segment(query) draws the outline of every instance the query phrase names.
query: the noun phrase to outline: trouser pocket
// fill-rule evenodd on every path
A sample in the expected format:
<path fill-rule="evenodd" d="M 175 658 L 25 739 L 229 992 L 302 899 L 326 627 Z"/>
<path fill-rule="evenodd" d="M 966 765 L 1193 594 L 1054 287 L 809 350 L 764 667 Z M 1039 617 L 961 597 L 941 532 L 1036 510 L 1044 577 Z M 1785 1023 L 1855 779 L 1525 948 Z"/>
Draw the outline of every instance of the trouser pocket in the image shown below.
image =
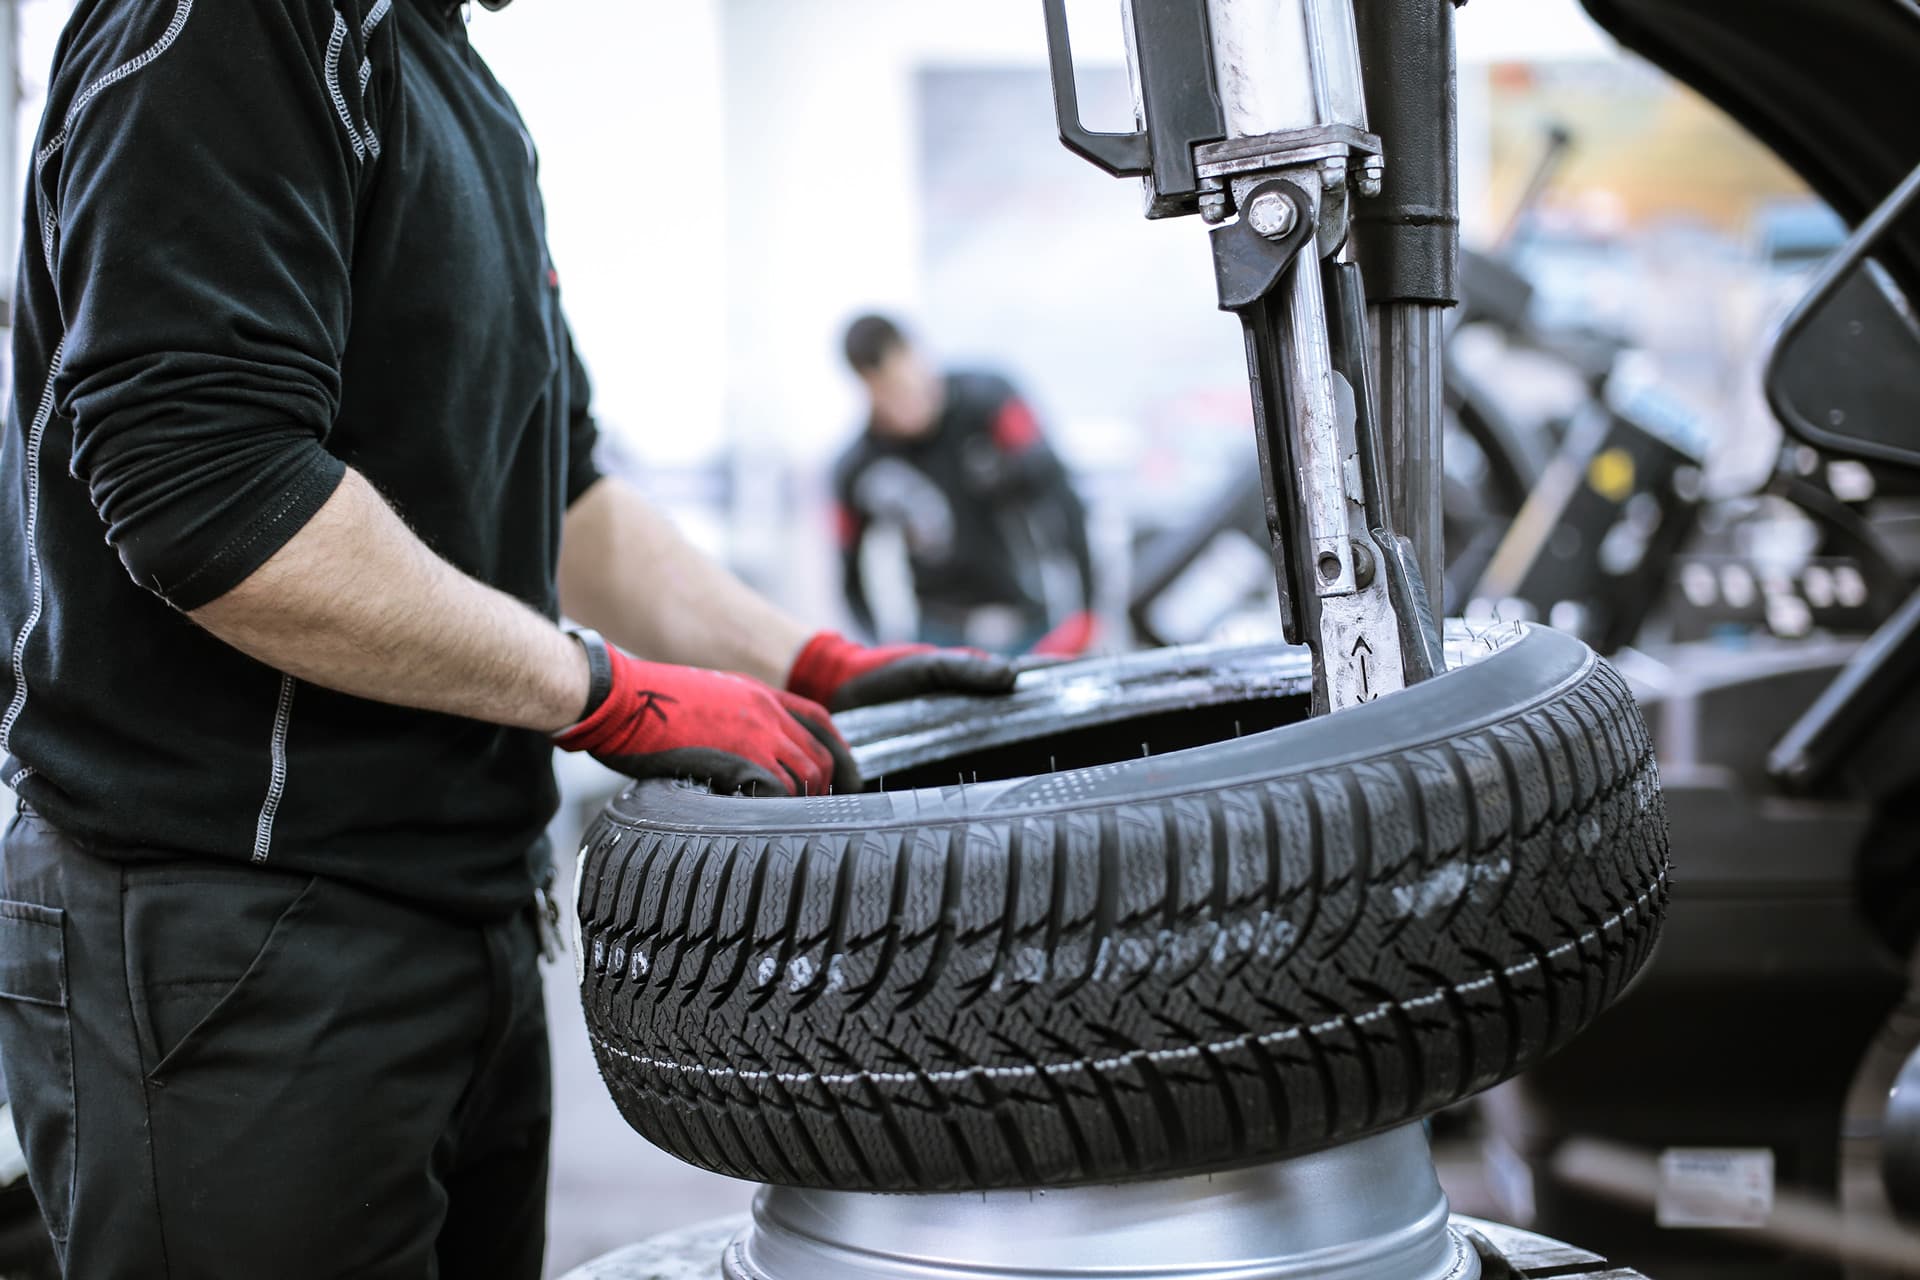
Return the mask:
<path fill-rule="evenodd" d="M 16 1126 L 30 1169 L 29 1181 L 55 1240 L 67 1240 L 74 1191 L 76 1102 L 64 943 L 64 911 L 28 902 L 0 900 L 0 1056 Z"/>
<path fill-rule="evenodd" d="M 157 1085 L 189 1068 L 247 1016 L 313 891 L 314 877 L 254 869 L 197 866 L 129 869 L 125 876 L 123 903 L 129 993 L 146 1078 Z"/>

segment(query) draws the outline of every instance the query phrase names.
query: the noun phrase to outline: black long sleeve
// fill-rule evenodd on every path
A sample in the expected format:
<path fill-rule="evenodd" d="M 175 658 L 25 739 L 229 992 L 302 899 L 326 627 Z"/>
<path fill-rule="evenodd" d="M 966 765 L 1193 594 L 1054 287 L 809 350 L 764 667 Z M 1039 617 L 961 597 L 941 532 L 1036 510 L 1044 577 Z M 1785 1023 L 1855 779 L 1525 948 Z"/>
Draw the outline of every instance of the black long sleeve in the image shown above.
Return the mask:
<path fill-rule="evenodd" d="M 1038 545 L 1043 551 L 1058 550 L 1070 557 L 1078 576 L 1081 609 L 1091 609 L 1096 594 L 1085 507 L 1064 464 L 1044 438 L 1031 408 L 1006 384 L 1003 399 L 991 420 L 990 433 L 994 447 L 994 465 L 984 470 L 994 499 L 1025 508 Z"/>
<path fill-rule="evenodd" d="M 1078 577 L 1081 609 L 1090 610 L 1094 604 L 1096 587 L 1085 507 L 1062 467 L 1060 474 L 1060 483 L 1051 500 L 1044 502 L 1042 508 L 1057 525 L 1058 544 L 1066 551 L 1074 566 Z"/>
<path fill-rule="evenodd" d="M 876 626 L 865 579 L 862 553 L 871 517 L 858 506 L 852 483 L 853 468 L 843 464 L 836 475 L 834 516 L 836 541 L 839 549 L 842 592 L 849 613 L 860 632 L 870 638 L 875 635 Z"/>
<path fill-rule="evenodd" d="M 54 57 L 28 201 L 13 335 L 14 397 L 0 440 L 0 735 L 5 781 L 50 822 L 109 857 L 218 857 L 337 877 L 460 914 L 505 916 L 527 901 L 537 842 L 555 805 L 551 743 L 541 734 L 362 700 L 293 679 L 227 646 L 181 614 L 237 585 L 308 522 L 349 466 L 365 477 L 433 551 L 465 573 L 553 616 L 564 510 L 596 480 L 591 385 L 568 330 L 537 182 L 537 153 L 511 101 L 468 43 L 465 23 L 446 0 L 90 0 L 74 7 Z"/>
<path fill-rule="evenodd" d="M 344 466 L 323 448 L 339 404 L 351 305 L 350 268 L 358 187 L 379 125 L 353 83 L 344 121 L 331 93 L 360 61 L 358 43 L 332 48 L 336 10 L 320 0 L 198 0 L 194 14 L 171 29 L 172 5 L 150 4 L 146 20 L 103 30 L 92 65 L 102 70 L 165 44 L 138 72 L 69 106 L 62 130 L 42 145 L 37 192 L 45 213 L 43 244 L 67 326 L 54 402 L 73 423 L 72 472 L 86 484 L 111 541 L 134 580 L 187 610 L 220 596 L 270 557 L 331 495 Z"/>

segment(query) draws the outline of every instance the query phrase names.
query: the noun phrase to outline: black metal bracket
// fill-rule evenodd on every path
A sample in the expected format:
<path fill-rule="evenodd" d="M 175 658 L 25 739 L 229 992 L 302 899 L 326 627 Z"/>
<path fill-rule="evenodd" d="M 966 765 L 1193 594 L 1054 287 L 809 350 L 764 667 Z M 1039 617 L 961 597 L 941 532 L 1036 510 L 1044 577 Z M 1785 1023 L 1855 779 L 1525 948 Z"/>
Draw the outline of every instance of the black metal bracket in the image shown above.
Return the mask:
<path fill-rule="evenodd" d="M 1769 771 L 1783 784 L 1801 791 L 1816 788 L 1844 770 L 1876 775 L 1852 780 L 1870 791 L 1887 784 L 1907 785 L 1910 773 L 1878 767 L 1888 756 L 1912 755 L 1905 741 L 1892 753 L 1882 749 L 1890 726 L 1909 724 L 1896 710 L 1920 687 L 1920 593 L 1915 593 L 1880 626 L 1829 687 L 1775 745 L 1768 758 Z M 1920 169 L 1916 169 L 1858 228 L 1821 271 L 1808 294 L 1783 326 L 1766 370 L 1766 388 L 1773 410 L 1791 434 L 1819 448 L 1899 464 L 1920 465 L 1920 444 L 1843 435 L 1808 418 L 1793 399 L 1785 372 L 1788 351 L 1804 336 L 1821 310 L 1841 298 L 1845 289 L 1865 278 L 1860 274 L 1876 247 L 1910 210 L 1920 206 Z M 1911 397 L 1904 394 L 1889 419 L 1904 425 Z M 1851 332 L 1843 339 L 1857 342 L 1866 335 Z M 1845 378 L 1845 369 L 1835 369 L 1831 376 Z"/>
<path fill-rule="evenodd" d="M 1769 772 L 1784 785 L 1801 792 L 1818 788 L 1869 746 L 1878 731 L 1906 729 L 1912 721 L 1897 713 L 1920 680 L 1920 592 L 1916 592 L 1867 640 L 1830 685 L 1773 748 L 1768 757 Z M 1908 768 L 1892 770 L 1893 780 L 1900 785 L 1911 784 L 1913 754 L 1906 744 L 1890 754 Z"/>
<path fill-rule="evenodd" d="M 1295 207 L 1294 227 L 1284 236 L 1270 238 L 1255 231 L 1245 217 L 1218 227 L 1210 232 L 1220 310 L 1240 313 L 1271 297 L 1296 257 L 1315 239 L 1318 208 L 1301 187 L 1285 179 L 1274 179 L 1248 193 L 1248 201 L 1270 192 L 1279 194 Z"/>
<path fill-rule="evenodd" d="M 1133 6 L 1134 46 L 1145 114 L 1142 128 L 1129 134 L 1089 131 L 1081 121 L 1065 0 L 1043 0 L 1057 121 L 1062 142 L 1069 149 L 1115 177 L 1147 177 L 1152 193 L 1147 216 L 1157 218 L 1198 212 L 1199 183 L 1193 154 L 1196 146 L 1224 139 L 1226 128 L 1214 81 L 1206 0 L 1137 0 Z"/>
<path fill-rule="evenodd" d="M 1841 249 L 1822 267 L 1808 293 L 1782 325 L 1765 371 L 1765 387 L 1771 409 L 1789 433 L 1809 444 L 1835 453 L 1910 466 L 1920 466 L 1920 433 L 1908 441 L 1877 441 L 1833 430 L 1832 424 L 1813 420 L 1795 399 L 1788 375 L 1787 356 L 1807 335 L 1815 318 L 1852 286 L 1874 287 L 1858 274 L 1878 245 L 1896 228 L 1903 216 L 1920 205 L 1920 168 L 1916 168 L 1856 229 Z M 1860 382 L 1887 363 L 1887 352 L 1860 349 L 1869 334 L 1856 332 L 1846 335 L 1846 348 L 1833 352 L 1835 366 L 1845 365 L 1851 357 L 1863 361 Z M 1913 400 L 1911 386 L 1902 386 L 1901 403 L 1890 407 L 1887 416 L 1905 426 Z M 1846 371 L 1836 367 L 1834 376 L 1846 379 Z M 1920 326 L 1916 326 L 1913 337 L 1920 341 Z M 1871 387 L 1861 391 L 1872 401 Z M 1915 317 L 1906 316 L 1909 325 L 1915 325 Z"/>
<path fill-rule="evenodd" d="M 1043 0 L 1053 92 L 1061 142 L 1070 150 L 1115 177 L 1143 176 L 1152 171 L 1152 155 L 1147 132 L 1106 133 L 1087 130 L 1081 121 L 1065 0 Z"/>

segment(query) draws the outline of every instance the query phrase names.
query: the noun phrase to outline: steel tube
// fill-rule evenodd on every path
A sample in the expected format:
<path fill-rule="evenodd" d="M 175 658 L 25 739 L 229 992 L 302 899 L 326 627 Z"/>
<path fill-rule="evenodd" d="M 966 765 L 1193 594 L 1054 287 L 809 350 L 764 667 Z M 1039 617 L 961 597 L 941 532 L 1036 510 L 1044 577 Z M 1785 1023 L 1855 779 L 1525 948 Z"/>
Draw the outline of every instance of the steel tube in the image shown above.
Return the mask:
<path fill-rule="evenodd" d="M 1441 482 L 1445 416 L 1444 307 L 1435 304 L 1393 303 L 1370 309 L 1375 338 L 1387 490 L 1388 515 L 1396 532 L 1412 540 L 1419 569 L 1438 616 L 1444 605 L 1444 560 Z"/>
<path fill-rule="evenodd" d="M 1229 138 L 1259 136 L 1284 130 L 1305 128 L 1319 123 L 1305 15 L 1299 0 L 1208 0 L 1208 15 L 1217 90 Z"/>
<path fill-rule="evenodd" d="M 1310 563 L 1303 569 L 1314 593 L 1321 597 L 1350 594 L 1357 590 L 1341 466 L 1344 454 L 1333 381 L 1325 296 L 1319 261 L 1305 254 L 1289 270 L 1288 340 L 1284 345 L 1284 378 L 1290 400 L 1297 477 L 1292 477 L 1305 518 Z"/>
<path fill-rule="evenodd" d="M 1421 574 L 1437 606 L 1442 603 L 1444 558 L 1440 514 L 1444 417 L 1443 310 L 1458 303 L 1459 218 L 1454 0 L 1356 0 L 1356 15 L 1371 122 L 1386 152 L 1382 194 L 1356 202 L 1355 247 L 1373 309 L 1390 511 L 1397 532 L 1412 541 Z"/>

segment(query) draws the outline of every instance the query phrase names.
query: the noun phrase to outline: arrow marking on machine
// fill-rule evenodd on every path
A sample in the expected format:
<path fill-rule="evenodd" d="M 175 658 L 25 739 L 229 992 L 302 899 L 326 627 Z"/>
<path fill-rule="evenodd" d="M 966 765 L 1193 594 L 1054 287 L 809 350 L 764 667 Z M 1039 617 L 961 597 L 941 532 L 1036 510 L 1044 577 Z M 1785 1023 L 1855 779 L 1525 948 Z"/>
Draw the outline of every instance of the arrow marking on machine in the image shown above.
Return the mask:
<path fill-rule="evenodd" d="M 1359 657 L 1362 691 L 1361 701 L 1371 701 L 1375 698 L 1370 689 L 1370 676 L 1366 657 L 1361 655 L 1370 655 L 1374 652 L 1364 636 L 1359 636 L 1349 656 Z"/>

